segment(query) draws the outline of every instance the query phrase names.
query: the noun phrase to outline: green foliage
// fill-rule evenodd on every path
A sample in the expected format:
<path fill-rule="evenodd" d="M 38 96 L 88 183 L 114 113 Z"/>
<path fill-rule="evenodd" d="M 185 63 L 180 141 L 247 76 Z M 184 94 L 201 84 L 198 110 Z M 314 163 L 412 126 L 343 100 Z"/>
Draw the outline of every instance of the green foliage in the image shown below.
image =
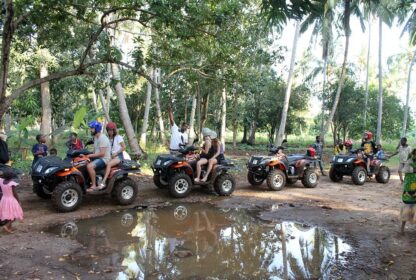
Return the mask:
<path fill-rule="evenodd" d="M 78 129 L 79 128 L 81 124 L 85 124 L 85 123 L 84 119 L 87 113 L 87 109 L 86 107 L 82 107 L 77 111 L 75 112 L 73 121 L 72 126 L 74 129 Z"/>

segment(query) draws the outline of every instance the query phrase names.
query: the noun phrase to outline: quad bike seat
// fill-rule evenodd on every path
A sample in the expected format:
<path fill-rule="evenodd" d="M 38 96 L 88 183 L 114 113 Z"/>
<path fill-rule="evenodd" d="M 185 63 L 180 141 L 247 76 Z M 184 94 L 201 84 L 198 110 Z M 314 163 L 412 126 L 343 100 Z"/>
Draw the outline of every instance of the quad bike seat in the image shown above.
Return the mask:
<path fill-rule="evenodd" d="M 297 161 L 301 159 L 304 159 L 305 157 L 305 155 L 299 154 L 294 154 L 292 155 L 288 155 L 287 157 L 289 164 L 293 164 Z"/>
<path fill-rule="evenodd" d="M 135 170 L 140 168 L 140 163 L 137 162 L 133 160 L 122 160 L 119 165 L 119 168 L 129 170 Z"/>

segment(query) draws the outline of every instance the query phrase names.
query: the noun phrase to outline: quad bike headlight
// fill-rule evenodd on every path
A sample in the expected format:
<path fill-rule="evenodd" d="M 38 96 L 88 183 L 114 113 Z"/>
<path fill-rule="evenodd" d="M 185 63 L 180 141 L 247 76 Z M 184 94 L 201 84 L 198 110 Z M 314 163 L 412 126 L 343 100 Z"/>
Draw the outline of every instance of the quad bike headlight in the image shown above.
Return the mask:
<path fill-rule="evenodd" d="M 165 166 L 169 165 L 172 161 L 173 160 L 167 160 L 169 161 L 165 161 L 163 164 L 163 166 Z"/>
<path fill-rule="evenodd" d="M 350 158 L 346 161 L 349 162 L 350 162 L 354 160 L 354 158 Z"/>
<path fill-rule="evenodd" d="M 335 162 L 336 158 L 336 156 L 333 156 L 332 161 L 333 162 Z"/>
<path fill-rule="evenodd" d="M 45 172 L 45 174 L 49 174 L 53 172 L 59 168 L 56 167 L 52 167 L 48 168 Z"/>

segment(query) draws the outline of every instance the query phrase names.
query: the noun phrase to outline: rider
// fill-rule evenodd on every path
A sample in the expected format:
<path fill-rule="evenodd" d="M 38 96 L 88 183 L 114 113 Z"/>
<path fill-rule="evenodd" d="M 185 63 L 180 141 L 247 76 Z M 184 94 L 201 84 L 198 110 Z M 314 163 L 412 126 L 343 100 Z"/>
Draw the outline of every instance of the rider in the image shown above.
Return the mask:
<path fill-rule="evenodd" d="M 96 170 L 103 169 L 105 168 L 107 163 L 111 158 L 111 145 L 109 140 L 106 135 L 101 133 L 102 129 L 102 124 L 97 121 L 92 121 L 88 123 L 88 125 L 91 134 L 94 138 L 94 153 L 86 156 L 89 158 L 95 159 L 87 165 L 87 169 L 91 180 L 91 186 L 89 189 L 90 191 L 94 191 L 98 188 L 96 184 Z"/>
<path fill-rule="evenodd" d="M 376 151 L 376 147 L 374 141 L 372 141 L 372 138 L 373 134 L 369 131 L 365 131 L 364 134 L 363 140 L 361 146 L 363 149 L 367 166 L 367 171 L 370 172 L 370 164 Z"/>

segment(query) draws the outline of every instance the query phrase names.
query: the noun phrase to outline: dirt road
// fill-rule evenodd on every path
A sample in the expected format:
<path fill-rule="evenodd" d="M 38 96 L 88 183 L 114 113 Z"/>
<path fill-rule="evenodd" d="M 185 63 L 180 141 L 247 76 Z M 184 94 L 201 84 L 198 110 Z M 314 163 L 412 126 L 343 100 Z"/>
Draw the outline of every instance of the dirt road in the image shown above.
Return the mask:
<path fill-rule="evenodd" d="M 247 183 L 245 174 L 241 173 L 238 177 L 237 189 L 231 198 L 221 198 L 196 190 L 187 198 L 180 201 L 187 202 L 208 202 L 222 206 L 248 208 L 258 211 L 260 217 L 271 223 L 279 221 L 296 221 L 323 227 L 340 236 L 353 247 L 353 252 L 347 257 L 348 261 L 345 267 L 339 267 L 336 274 L 339 279 L 413 279 L 416 274 L 414 248 L 416 244 L 416 226 L 409 226 L 404 236 L 400 236 L 398 216 L 401 205 L 400 195 L 402 190 L 397 176 L 392 176 L 389 184 L 384 185 L 371 181 L 362 186 L 354 186 L 347 177 L 342 183 L 334 184 L 326 177 L 322 177 L 319 186 L 313 189 L 304 189 L 300 182 L 279 192 L 267 191 L 265 184 L 260 188 L 253 188 Z M 22 184 L 19 191 L 25 214 L 25 221 L 15 224 L 17 230 L 13 235 L 0 232 L 0 279 L 108 279 L 103 275 L 95 275 L 62 261 L 62 257 L 81 249 L 81 245 L 75 241 L 59 238 L 43 232 L 46 227 L 64 222 L 97 216 L 122 208 L 113 204 L 109 198 L 86 197 L 80 209 L 72 213 L 57 213 L 48 202 L 37 197 L 31 191 L 31 182 L 26 180 Z M 135 205 L 153 205 L 172 200 L 166 192 L 158 190 L 152 183 L 150 176 L 138 177 L 140 184 L 140 195 Z"/>

